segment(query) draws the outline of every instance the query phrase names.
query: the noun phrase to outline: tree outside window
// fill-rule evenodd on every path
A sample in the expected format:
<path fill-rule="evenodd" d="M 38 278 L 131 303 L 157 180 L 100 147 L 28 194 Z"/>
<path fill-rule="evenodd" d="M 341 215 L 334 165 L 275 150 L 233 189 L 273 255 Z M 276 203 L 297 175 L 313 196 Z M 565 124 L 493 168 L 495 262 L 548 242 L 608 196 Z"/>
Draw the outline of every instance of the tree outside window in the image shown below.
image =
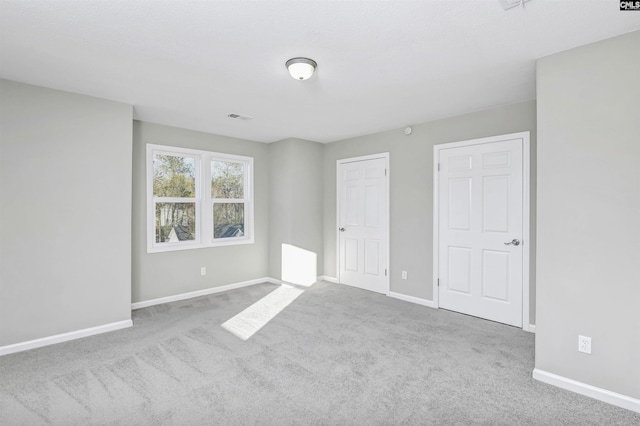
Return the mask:
<path fill-rule="evenodd" d="M 213 201 L 213 239 L 241 237 L 245 235 L 245 227 L 244 178 L 245 172 L 243 163 L 228 161 L 213 160 L 211 163 L 211 194 Z"/>
<path fill-rule="evenodd" d="M 156 199 L 155 206 L 155 220 L 156 228 L 155 243 L 186 241 L 196 240 L 196 170 L 195 159 L 187 157 L 173 155 L 155 154 L 153 158 L 153 194 Z"/>
<path fill-rule="evenodd" d="M 147 165 L 148 235 L 147 251 L 151 252 L 186 249 L 221 245 L 253 243 L 253 187 L 252 176 L 253 158 L 173 147 L 147 144 Z M 208 186 L 202 182 L 211 182 Z"/>

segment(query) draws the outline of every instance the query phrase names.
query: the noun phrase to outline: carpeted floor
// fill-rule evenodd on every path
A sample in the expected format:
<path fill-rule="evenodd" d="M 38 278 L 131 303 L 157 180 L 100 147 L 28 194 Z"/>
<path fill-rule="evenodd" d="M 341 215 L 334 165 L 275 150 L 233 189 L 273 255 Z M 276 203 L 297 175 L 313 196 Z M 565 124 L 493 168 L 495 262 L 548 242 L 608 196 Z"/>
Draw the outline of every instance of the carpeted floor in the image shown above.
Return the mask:
<path fill-rule="evenodd" d="M 307 289 L 268 324 L 245 342 L 219 326 L 278 287 L 269 283 L 224 293 L 133 311 L 133 328 L 11 355 L 0 358 L 0 424 L 5 425 L 288 425 L 457 425 L 486 424 L 521 425 L 640 425 L 640 415 L 532 380 L 534 335 L 519 329 L 442 310 L 434 310 L 350 287 L 320 282 Z"/>

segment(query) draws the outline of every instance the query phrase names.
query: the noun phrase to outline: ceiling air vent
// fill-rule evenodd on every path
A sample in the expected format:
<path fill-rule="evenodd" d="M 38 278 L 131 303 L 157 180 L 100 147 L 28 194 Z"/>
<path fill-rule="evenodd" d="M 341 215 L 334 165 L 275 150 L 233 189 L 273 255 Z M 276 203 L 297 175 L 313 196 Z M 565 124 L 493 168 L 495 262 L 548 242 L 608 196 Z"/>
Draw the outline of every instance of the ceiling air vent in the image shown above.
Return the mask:
<path fill-rule="evenodd" d="M 234 113 L 230 113 L 232 114 L 228 114 L 228 118 L 241 120 L 245 121 L 247 120 L 251 120 L 253 117 L 246 116 Z"/>
<path fill-rule="evenodd" d="M 498 0 L 498 1 L 504 10 L 507 10 L 517 6 L 523 5 L 526 1 L 527 2 L 531 0 Z"/>

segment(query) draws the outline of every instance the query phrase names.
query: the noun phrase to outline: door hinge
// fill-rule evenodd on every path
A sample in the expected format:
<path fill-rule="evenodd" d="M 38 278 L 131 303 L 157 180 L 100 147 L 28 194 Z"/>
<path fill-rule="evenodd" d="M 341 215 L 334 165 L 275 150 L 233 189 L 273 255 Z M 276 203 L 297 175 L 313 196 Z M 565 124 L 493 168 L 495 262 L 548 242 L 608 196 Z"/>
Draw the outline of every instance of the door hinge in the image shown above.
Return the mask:
<path fill-rule="evenodd" d="M 385 276 L 387 276 L 387 269 L 385 269 Z"/>
<path fill-rule="evenodd" d="M 385 177 L 387 174 L 387 169 L 385 169 Z"/>
<path fill-rule="evenodd" d="M 439 283 L 440 281 L 438 277 L 437 282 L 437 287 L 439 287 Z"/>
<path fill-rule="evenodd" d="M 438 163 L 437 166 L 437 171 L 440 171 L 440 163 Z"/>

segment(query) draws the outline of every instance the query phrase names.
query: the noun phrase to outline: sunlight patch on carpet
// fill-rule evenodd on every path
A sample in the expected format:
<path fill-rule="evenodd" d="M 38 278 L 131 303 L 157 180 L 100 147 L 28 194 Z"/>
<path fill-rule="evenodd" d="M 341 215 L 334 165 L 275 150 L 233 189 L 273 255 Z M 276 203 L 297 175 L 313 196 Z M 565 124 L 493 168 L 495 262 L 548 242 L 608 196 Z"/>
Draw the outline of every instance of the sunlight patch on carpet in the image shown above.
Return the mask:
<path fill-rule="evenodd" d="M 223 323 L 221 326 L 243 340 L 247 340 L 258 331 L 299 296 L 304 290 L 284 284 L 235 316 Z"/>

